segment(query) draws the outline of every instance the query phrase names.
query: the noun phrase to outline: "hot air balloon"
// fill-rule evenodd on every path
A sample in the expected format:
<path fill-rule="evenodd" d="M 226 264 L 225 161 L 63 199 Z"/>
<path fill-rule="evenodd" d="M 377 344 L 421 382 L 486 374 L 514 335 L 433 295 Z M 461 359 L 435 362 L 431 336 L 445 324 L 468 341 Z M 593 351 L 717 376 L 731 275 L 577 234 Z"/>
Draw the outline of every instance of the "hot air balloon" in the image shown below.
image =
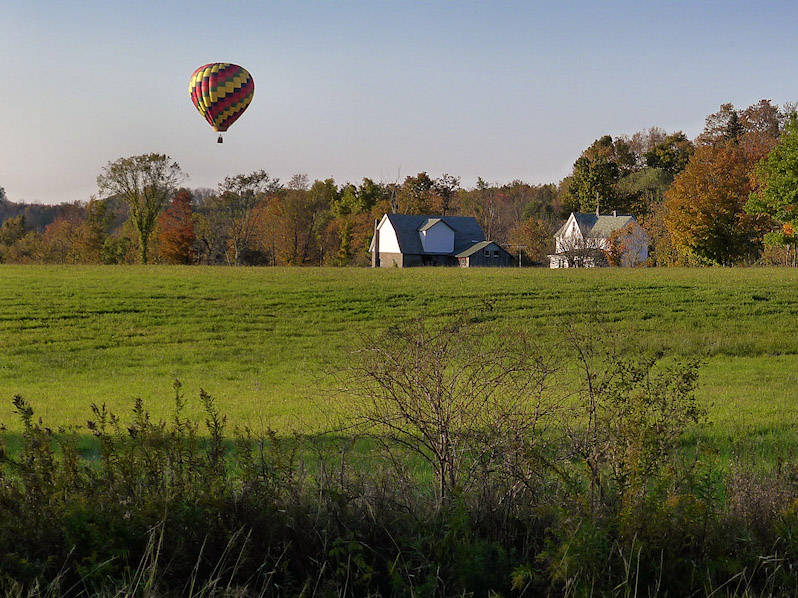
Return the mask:
<path fill-rule="evenodd" d="M 229 63 L 210 63 L 200 67 L 193 72 L 189 84 L 189 91 L 192 101 L 199 112 L 212 127 L 215 132 L 225 132 L 243 113 L 250 103 L 254 94 L 254 80 L 246 69 L 237 65 Z M 222 144 L 223 138 L 219 135 L 217 142 Z"/>

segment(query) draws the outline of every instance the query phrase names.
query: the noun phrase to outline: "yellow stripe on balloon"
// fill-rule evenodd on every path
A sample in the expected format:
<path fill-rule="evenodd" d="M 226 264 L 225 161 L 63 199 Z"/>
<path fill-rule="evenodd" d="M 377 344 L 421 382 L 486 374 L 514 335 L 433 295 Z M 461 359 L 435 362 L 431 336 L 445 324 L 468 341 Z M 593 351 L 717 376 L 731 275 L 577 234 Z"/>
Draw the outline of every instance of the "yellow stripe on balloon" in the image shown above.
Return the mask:
<path fill-rule="evenodd" d="M 215 63 L 206 65 L 193 73 L 189 83 L 189 92 L 196 107 L 205 120 L 209 122 L 214 130 L 220 131 L 225 129 L 233 123 L 227 121 L 235 121 L 250 103 L 254 94 L 254 83 L 251 76 L 246 70 L 231 63 Z M 234 102 L 220 113 L 222 107 L 220 104 Z"/>

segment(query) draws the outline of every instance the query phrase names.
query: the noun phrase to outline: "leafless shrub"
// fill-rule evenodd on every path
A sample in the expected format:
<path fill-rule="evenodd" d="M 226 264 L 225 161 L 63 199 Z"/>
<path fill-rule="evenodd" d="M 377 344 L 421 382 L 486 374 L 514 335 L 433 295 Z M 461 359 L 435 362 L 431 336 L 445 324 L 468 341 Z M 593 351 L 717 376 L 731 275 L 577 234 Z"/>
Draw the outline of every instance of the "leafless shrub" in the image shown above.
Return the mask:
<path fill-rule="evenodd" d="M 554 369 L 552 361 L 519 331 L 499 338 L 486 335 L 482 327 L 465 316 L 445 324 L 431 324 L 419 318 L 391 328 L 378 338 L 364 340 L 351 376 L 347 383 L 349 392 L 360 398 L 357 420 L 362 429 L 385 449 L 385 454 L 398 471 L 404 466 L 408 453 L 428 465 L 434 474 L 436 507 L 446 504 L 454 496 L 473 492 L 489 480 L 502 479 L 504 493 L 509 495 L 522 490 L 524 480 L 534 474 L 527 459 L 558 406 L 550 390 Z"/>

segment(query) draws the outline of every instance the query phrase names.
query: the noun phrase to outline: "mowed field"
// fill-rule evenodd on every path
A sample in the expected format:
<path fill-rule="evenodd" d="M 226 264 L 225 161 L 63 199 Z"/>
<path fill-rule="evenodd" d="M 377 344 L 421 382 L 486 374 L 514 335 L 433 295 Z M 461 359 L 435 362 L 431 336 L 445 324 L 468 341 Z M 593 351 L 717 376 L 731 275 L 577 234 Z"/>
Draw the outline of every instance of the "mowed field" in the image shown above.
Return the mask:
<path fill-rule="evenodd" d="M 83 424 L 90 416 L 90 403 L 105 404 L 124 418 L 140 396 L 155 418 L 168 417 L 173 404 L 173 380 L 181 380 L 192 416 L 201 417 L 197 395 L 201 387 L 214 396 L 231 425 L 271 426 L 281 431 L 321 429 L 346 398 L 336 394 L 336 373 L 350 363 L 361 339 L 405 318 L 419 315 L 431 318 L 450 317 L 465 309 L 482 317 L 486 334 L 520 328 L 549 343 L 556 340 L 563 326 L 589 311 L 600 315 L 602 329 L 616 336 L 627 353 L 639 354 L 662 349 L 677 357 L 703 357 L 698 398 L 707 406 L 713 425 L 697 433 L 739 455 L 790 452 L 798 440 L 798 271 L 786 269 L 617 269 L 554 271 L 543 269 L 426 269 L 404 270 L 165 267 L 81 267 L 0 266 L 0 421 L 11 430 L 19 429 L 10 400 L 17 393 L 26 398 L 49 426 Z"/>

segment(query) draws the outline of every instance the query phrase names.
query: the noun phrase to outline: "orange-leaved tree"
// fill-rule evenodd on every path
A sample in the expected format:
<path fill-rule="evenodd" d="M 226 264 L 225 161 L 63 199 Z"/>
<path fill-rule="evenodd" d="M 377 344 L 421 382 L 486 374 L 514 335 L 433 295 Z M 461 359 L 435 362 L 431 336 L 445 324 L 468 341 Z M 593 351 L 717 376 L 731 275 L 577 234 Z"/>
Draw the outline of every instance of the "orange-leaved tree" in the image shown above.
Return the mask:
<path fill-rule="evenodd" d="M 749 157 L 734 141 L 716 145 L 704 145 L 697 148 L 685 170 L 676 177 L 673 184 L 666 193 L 664 221 L 676 250 L 685 258 L 700 263 L 729 265 L 754 256 L 758 251 L 764 220 L 761 216 L 750 214 L 744 210 L 751 188 L 750 172 L 753 165 Z"/>
<path fill-rule="evenodd" d="M 547 254 L 553 250 L 553 234 L 549 226 L 544 222 L 534 217 L 530 217 L 522 222 L 511 230 L 509 234 L 509 241 L 511 246 L 516 246 L 525 255 L 527 259 L 534 263 L 541 263 L 545 261 Z"/>
<path fill-rule="evenodd" d="M 181 188 L 172 199 L 169 206 L 158 218 L 157 235 L 160 256 L 164 262 L 172 264 L 190 264 L 194 262 L 194 246 L 196 235 L 192 207 L 192 197 L 189 191 Z"/>

